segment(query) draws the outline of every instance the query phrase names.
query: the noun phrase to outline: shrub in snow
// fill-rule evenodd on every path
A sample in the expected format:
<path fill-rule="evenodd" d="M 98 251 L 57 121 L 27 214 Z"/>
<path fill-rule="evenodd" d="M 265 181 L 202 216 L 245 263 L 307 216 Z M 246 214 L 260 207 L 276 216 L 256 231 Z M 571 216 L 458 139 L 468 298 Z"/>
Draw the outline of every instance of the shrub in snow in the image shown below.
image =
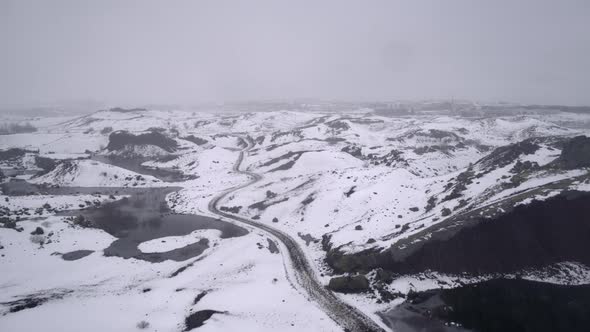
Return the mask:
<path fill-rule="evenodd" d="M 145 321 L 140 321 L 137 325 L 136 324 L 137 328 L 141 329 L 145 329 L 149 327 L 149 322 Z"/>

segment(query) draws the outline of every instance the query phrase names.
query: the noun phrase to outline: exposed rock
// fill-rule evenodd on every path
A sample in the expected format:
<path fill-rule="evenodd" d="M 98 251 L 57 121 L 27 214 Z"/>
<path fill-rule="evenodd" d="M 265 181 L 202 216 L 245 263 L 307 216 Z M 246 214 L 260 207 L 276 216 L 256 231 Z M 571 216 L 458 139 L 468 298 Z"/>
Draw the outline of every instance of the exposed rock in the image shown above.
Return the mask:
<path fill-rule="evenodd" d="M 277 246 L 275 242 L 270 239 L 267 239 L 268 243 L 268 250 L 273 254 L 278 254 L 279 252 L 278 246 Z"/>
<path fill-rule="evenodd" d="M 350 129 L 350 126 L 346 122 L 338 120 L 334 120 L 326 123 L 327 126 L 333 129 L 342 131 Z"/>
<path fill-rule="evenodd" d="M 283 155 L 272 159 L 271 159 L 259 166 L 263 167 L 271 166 L 271 165 L 279 163 L 283 161 L 288 161 L 268 171 L 271 172 L 286 170 L 290 169 L 302 155 L 309 151 L 291 151 Z"/>
<path fill-rule="evenodd" d="M 392 282 L 393 278 L 393 273 L 390 271 L 385 270 L 381 268 L 377 268 L 375 274 L 375 279 L 378 281 L 388 284 Z"/>
<path fill-rule="evenodd" d="M 443 208 L 441 212 L 441 214 L 443 217 L 448 216 L 453 212 L 448 208 Z"/>
<path fill-rule="evenodd" d="M 199 293 L 195 298 L 193 302 L 193 305 L 195 305 L 206 295 L 207 295 L 208 292 L 206 291 L 202 291 L 204 292 Z"/>
<path fill-rule="evenodd" d="M 577 136 L 566 142 L 562 149 L 560 157 L 558 159 L 558 163 L 562 165 L 563 168 L 568 169 L 574 169 L 584 167 L 590 167 L 590 137 L 582 136 Z"/>
<path fill-rule="evenodd" d="M 37 228 L 32 232 L 29 234 L 34 235 L 43 235 L 44 233 L 44 232 L 43 228 L 39 227 L 35 227 Z"/>
<path fill-rule="evenodd" d="M 33 151 L 17 148 L 10 148 L 12 149 L 5 150 L 1 150 L 0 153 L 0 160 L 6 161 L 21 157 L 25 155 L 25 153 L 32 153 Z"/>
<path fill-rule="evenodd" d="M 486 172 L 503 167 L 511 163 L 522 155 L 527 155 L 534 154 L 540 147 L 535 141 L 535 139 L 529 139 L 519 142 L 499 147 L 493 150 L 490 154 L 479 160 L 476 164 L 481 165 Z"/>
<path fill-rule="evenodd" d="M 353 254 L 345 254 L 337 248 L 332 248 L 327 251 L 326 257 L 326 261 L 331 268 L 337 273 L 342 273 L 355 271 L 362 272 L 370 272 L 372 269 L 385 263 L 380 261 L 382 257 L 379 253 L 380 250 L 371 249 Z"/>
<path fill-rule="evenodd" d="M 355 192 L 356 186 L 352 186 L 348 191 L 343 194 L 347 197 L 349 197 Z"/>
<path fill-rule="evenodd" d="M 590 285 L 569 286 L 515 279 L 496 279 L 451 289 L 433 290 L 409 294 L 406 302 L 392 310 L 383 314 L 386 320 L 404 317 L 403 321 L 408 331 L 418 330 L 439 331 L 487 331 L 494 332 L 517 331 L 580 331 L 590 324 Z M 452 325 L 464 327 L 464 329 L 450 329 Z"/>
<path fill-rule="evenodd" d="M 193 329 L 197 328 L 201 326 L 214 314 L 220 314 L 224 313 L 219 311 L 213 310 L 202 310 L 193 313 L 186 317 L 185 322 L 185 327 L 184 331 L 189 331 Z"/>
<path fill-rule="evenodd" d="M 220 207 L 220 210 L 226 212 L 232 213 L 234 214 L 238 214 L 240 211 L 242 207 L 241 206 L 237 206 L 229 207 L 224 206 Z"/>
<path fill-rule="evenodd" d="M 332 246 L 331 239 L 332 235 L 325 234 L 323 235 L 322 236 L 321 242 L 322 250 L 328 252 L 331 250 Z"/>
<path fill-rule="evenodd" d="M 91 250 L 77 250 L 75 251 L 69 252 L 62 255 L 61 258 L 66 261 L 73 261 L 78 260 L 87 256 L 93 253 L 95 251 Z"/>
<path fill-rule="evenodd" d="M 309 205 L 311 203 L 315 200 L 314 194 L 311 194 L 304 199 L 301 203 L 303 206 Z"/>
<path fill-rule="evenodd" d="M 334 291 L 344 293 L 357 293 L 364 292 L 369 290 L 369 282 L 367 278 L 363 275 L 356 275 L 354 276 L 344 276 L 331 278 L 328 285 L 328 288 Z"/>
<path fill-rule="evenodd" d="M 187 140 L 197 145 L 203 145 L 207 143 L 208 141 L 205 139 L 200 138 L 193 135 L 189 135 L 189 136 L 184 137 L 181 139 Z"/>
<path fill-rule="evenodd" d="M 367 250 L 353 254 L 344 254 L 336 248 L 328 250 L 326 261 L 337 273 L 354 272 L 366 272 L 379 267 L 396 273 L 411 274 L 423 272 L 428 270 L 446 273 L 469 273 L 475 275 L 490 273 L 512 273 L 529 268 L 540 268 L 564 261 L 574 261 L 590 266 L 590 252 L 587 240 L 590 234 L 590 195 L 586 193 L 572 192 L 541 201 L 536 201 L 527 205 L 519 206 L 489 222 L 481 218 L 473 222 L 472 226 L 460 228 L 456 233 L 444 235 L 440 231 L 428 241 L 419 246 L 401 252 L 397 247 L 385 251 Z"/>
<path fill-rule="evenodd" d="M 109 143 L 106 148 L 107 150 L 112 151 L 122 150 L 129 145 L 152 145 L 157 146 L 168 152 L 172 152 L 176 151 L 178 145 L 176 141 L 158 132 L 151 132 L 138 135 L 135 135 L 125 131 L 117 131 L 119 132 L 114 132 L 109 135 Z"/>
<path fill-rule="evenodd" d="M 315 238 L 310 234 L 305 234 L 298 232 L 297 234 L 301 239 L 305 241 L 307 247 L 309 244 L 313 242 L 315 243 L 320 242 L 320 240 Z"/>
<path fill-rule="evenodd" d="M 48 173 L 55 169 L 56 165 L 57 165 L 55 161 L 53 160 L 54 159 L 37 156 L 35 156 L 35 163 L 38 167 L 42 169 L 43 170 L 36 175 L 40 175 Z"/>

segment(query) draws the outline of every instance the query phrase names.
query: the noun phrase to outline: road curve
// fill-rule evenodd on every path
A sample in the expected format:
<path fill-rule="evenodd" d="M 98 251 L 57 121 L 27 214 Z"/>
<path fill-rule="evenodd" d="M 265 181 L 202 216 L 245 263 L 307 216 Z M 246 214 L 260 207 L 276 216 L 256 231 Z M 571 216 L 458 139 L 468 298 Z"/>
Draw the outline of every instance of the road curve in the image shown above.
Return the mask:
<path fill-rule="evenodd" d="M 283 243 L 288 252 L 290 260 L 290 264 L 299 287 L 307 293 L 309 299 L 317 303 L 325 313 L 346 331 L 355 332 L 386 331 L 359 310 L 349 305 L 344 302 L 323 286 L 321 282 L 315 277 L 315 273 L 304 253 L 300 245 L 290 236 L 284 232 L 259 222 L 246 218 L 221 211 L 217 207 L 218 203 L 229 194 L 258 182 L 262 177 L 258 174 L 242 170 L 240 168 L 245 152 L 249 151 L 253 146 L 252 140 L 248 137 L 245 141 L 247 142 L 248 146 L 240 152 L 238 159 L 234 165 L 233 170 L 238 173 L 248 175 L 252 180 L 246 183 L 228 190 L 218 195 L 211 200 L 208 205 L 208 210 L 212 213 L 246 224 L 264 231 L 270 234 Z"/>

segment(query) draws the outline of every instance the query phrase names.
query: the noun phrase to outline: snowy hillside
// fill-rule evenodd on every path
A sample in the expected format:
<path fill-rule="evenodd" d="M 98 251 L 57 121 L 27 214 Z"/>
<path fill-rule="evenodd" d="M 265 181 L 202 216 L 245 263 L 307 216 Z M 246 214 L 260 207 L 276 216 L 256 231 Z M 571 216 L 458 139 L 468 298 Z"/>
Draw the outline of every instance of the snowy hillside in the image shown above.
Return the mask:
<path fill-rule="evenodd" d="M 337 106 L 299 105 L 298 109 L 257 112 L 209 112 L 109 109 L 78 117 L 54 119 L 24 119 L 38 131 L 0 136 L 0 255 L 0 290 L 0 331 L 10 326 L 21 326 L 23 331 L 36 330 L 35 320 L 45 317 L 47 330 L 129 331 L 140 327 L 159 331 L 202 330 L 276 331 L 283 330 L 333 331 L 362 328 L 391 330 L 394 312 L 412 293 L 437 288 L 453 288 L 503 277 L 564 284 L 590 283 L 590 257 L 583 238 L 590 197 L 590 113 L 544 112 L 513 106 L 506 113 L 487 113 L 483 105 L 465 104 L 461 112 L 437 111 L 434 104 L 412 104 L 415 112 L 399 114 L 388 108 L 358 107 L 335 113 Z M 121 320 L 104 322 L 102 316 L 125 312 Z"/>

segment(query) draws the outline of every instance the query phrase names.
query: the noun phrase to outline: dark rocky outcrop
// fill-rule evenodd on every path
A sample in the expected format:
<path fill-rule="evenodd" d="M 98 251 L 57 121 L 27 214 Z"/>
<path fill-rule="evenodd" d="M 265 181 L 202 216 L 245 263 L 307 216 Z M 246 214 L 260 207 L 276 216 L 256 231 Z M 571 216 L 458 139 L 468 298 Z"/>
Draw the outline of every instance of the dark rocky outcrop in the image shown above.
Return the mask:
<path fill-rule="evenodd" d="M 206 291 L 202 291 L 204 292 L 199 293 L 195 298 L 193 301 L 193 305 L 194 305 L 198 304 L 203 297 L 207 295 L 208 292 Z"/>
<path fill-rule="evenodd" d="M 342 131 L 350 129 L 350 127 L 348 123 L 340 120 L 335 120 L 324 123 L 329 127 L 329 128 L 337 130 Z"/>
<path fill-rule="evenodd" d="M 352 186 L 348 191 L 343 194 L 348 198 L 349 197 L 355 192 L 356 186 Z"/>
<path fill-rule="evenodd" d="M 373 165 L 378 165 L 395 166 L 399 165 L 404 166 L 409 166 L 408 162 L 403 156 L 403 152 L 398 150 L 393 149 L 389 152 L 383 155 L 380 155 L 375 153 L 371 153 L 364 155 L 360 146 L 356 145 L 347 145 L 341 149 L 341 152 L 345 152 L 358 159 L 369 162 Z"/>
<path fill-rule="evenodd" d="M 379 251 L 375 249 L 371 249 L 353 254 L 344 254 L 337 248 L 332 248 L 332 245 L 329 241 L 329 237 L 324 236 L 322 239 L 323 250 L 327 250 L 326 261 L 330 267 L 334 270 L 335 273 L 356 272 L 367 272 L 375 268 L 386 264 L 385 255 L 379 253 Z"/>
<path fill-rule="evenodd" d="M 249 209 L 256 209 L 261 211 L 265 210 L 270 206 L 281 203 L 286 201 L 290 198 L 288 197 L 284 197 L 276 200 L 266 200 L 257 202 L 248 206 Z"/>
<path fill-rule="evenodd" d="M 8 313 L 14 313 L 28 309 L 34 308 L 44 304 L 48 302 L 48 301 L 62 299 L 68 294 L 74 292 L 70 290 L 62 290 L 55 293 L 42 292 L 34 294 L 30 294 L 26 296 L 13 301 L 7 302 L 0 302 L 0 305 L 9 307 Z"/>
<path fill-rule="evenodd" d="M 273 254 L 278 254 L 279 252 L 278 246 L 277 245 L 273 240 L 269 239 L 267 239 L 268 245 L 268 250 Z"/>
<path fill-rule="evenodd" d="M 282 161 L 287 160 L 287 162 L 272 169 L 268 171 L 271 172 L 284 170 L 287 170 L 291 168 L 300 157 L 305 153 L 310 151 L 291 151 L 281 156 L 274 158 L 260 165 L 262 167 L 266 167 L 278 163 Z"/>
<path fill-rule="evenodd" d="M 22 157 L 27 153 L 34 153 L 34 151 L 27 150 L 18 148 L 13 148 L 5 150 L 0 150 L 0 160 L 5 161 L 7 161 Z"/>
<path fill-rule="evenodd" d="M 480 165 L 486 172 L 503 167 L 511 163 L 522 155 L 528 155 L 533 154 L 541 147 L 536 143 L 536 139 L 527 139 L 520 142 L 499 147 L 495 149 L 489 154 L 477 162 L 476 165 Z"/>
<path fill-rule="evenodd" d="M 570 192 L 542 201 L 536 201 L 528 205 L 519 206 L 493 220 L 483 219 L 464 227 L 447 238 L 435 234 L 432 239 L 403 253 L 393 249 L 381 251 L 369 250 L 354 254 L 343 254 L 336 247 L 327 252 L 326 261 L 337 272 L 366 272 L 379 267 L 400 274 L 412 274 L 430 270 L 448 273 L 484 274 L 489 273 L 509 273 L 528 268 L 540 268 L 559 262 L 572 261 L 590 265 L 590 244 L 587 240 L 590 236 L 590 193 Z"/>
<path fill-rule="evenodd" d="M 451 322 L 462 327 L 462 331 L 479 331 L 500 332 L 533 331 L 537 332 L 552 331 L 586 331 L 590 325 L 590 285 L 568 286 L 517 279 L 497 279 L 459 287 L 454 289 L 434 290 L 409 294 L 406 302 L 393 310 L 382 315 L 394 327 L 400 321 L 411 330 L 435 330 L 431 328 L 424 329 L 425 326 L 431 327 L 441 322 L 436 331 L 458 331 L 454 329 L 448 329 Z"/>
<path fill-rule="evenodd" d="M 561 196 L 544 201 L 534 202 L 526 206 L 520 206 L 494 220 L 483 221 L 472 227 L 462 229 L 454 236 L 446 240 L 430 240 L 402 262 L 392 262 L 387 268 L 393 271 L 404 273 L 422 272 L 427 269 L 450 273 L 466 272 L 475 274 L 488 273 L 506 273 L 513 272 L 526 268 L 538 268 L 558 262 L 573 261 L 590 264 L 590 244 L 587 240 L 590 235 L 590 195 L 586 194 Z"/>
<path fill-rule="evenodd" d="M 43 170 L 36 174 L 41 175 L 46 174 L 54 170 L 57 164 L 53 159 L 44 157 L 36 156 L 35 157 L 35 165 Z"/>
<path fill-rule="evenodd" d="M 242 207 L 240 206 L 235 206 L 229 207 L 224 206 L 220 207 L 220 210 L 226 212 L 237 214 L 239 213 Z"/>
<path fill-rule="evenodd" d="M 158 132 L 152 132 L 136 135 L 130 133 L 125 131 L 118 131 L 110 134 L 109 137 L 109 143 L 106 148 L 108 151 L 116 151 L 121 150 L 130 145 L 152 145 L 157 146 L 168 152 L 175 152 L 178 145 L 176 141 Z"/>
<path fill-rule="evenodd" d="M 182 139 L 183 139 L 191 142 L 197 145 L 203 145 L 207 143 L 208 141 L 205 139 L 197 137 L 193 135 L 188 135 L 190 136 L 182 137 Z"/>
<path fill-rule="evenodd" d="M 43 235 L 44 233 L 44 232 L 43 228 L 39 227 L 35 227 L 37 228 L 32 232 L 31 231 L 31 235 Z"/>
<path fill-rule="evenodd" d="M 357 293 L 364 292 L 369 290 L 369 282 L 367 278 L 363 275 L 356 275 L 354 276 L 341 276 L 330 279 L 328 286 L 329 289 L 336 292 L 347 293 Z"/>
<path fill-rule="evenodd" d="M 560 166 L 566 169 L 573 169 L 585 167 L 590 167 L 590 137 L 582 136 L 578 136 L 571 139 L 564 144 L 561 154 L 557 161 Z"/>
<path fill-rule="evenodd" d="M 87 256 L 93 253 L 95 251 L 91 250 L 76 250 L 66 253 L 64 253 L 61 257 L 63 260 L 68 261 L 73 261 L 78 260 Z"/>
<path fill-rule="evenodd" d="M 185 331 L 189 331 L 196 328 L 203 326 L 206 321 L 214 314 L 222 314 L 224 313 L 219 311 L 213 310 L 202 310 L 193 313 L 186 317 L 185 322 Z"/>

